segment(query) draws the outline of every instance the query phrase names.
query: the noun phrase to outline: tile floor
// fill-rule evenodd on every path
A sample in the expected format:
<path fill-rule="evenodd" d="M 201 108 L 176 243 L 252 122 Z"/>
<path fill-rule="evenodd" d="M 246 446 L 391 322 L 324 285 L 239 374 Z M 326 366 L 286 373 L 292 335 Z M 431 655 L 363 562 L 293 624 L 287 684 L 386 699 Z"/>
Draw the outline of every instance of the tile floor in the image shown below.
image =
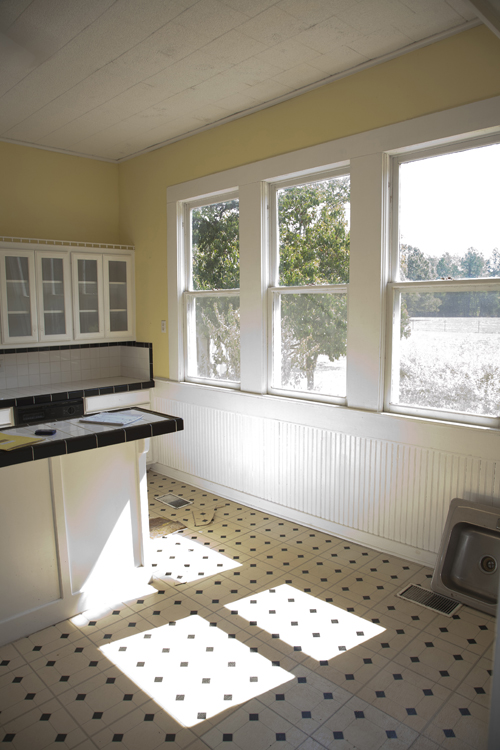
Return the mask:
<path fill-rule="evenodd" d="M 312 750 L 390 750 L 486 749 L 494 619 L 464 606 L 450 619 L 395 596 L 410 581 L 428 587 L 431 570 L 245 507 L 149 471 L 150 516 L 183 521 L 187 530 L 152 541 L 154 586 L 140 598 L 112 604 L 104 611 L 89 612 L 0 648 L 0 742 L 20 750 L 51 748 L 153 750 L 161 747 L 186 750 L 262 750 L 266 748 Z M 189 499 L 195 511 L 171 508 L 155 499 L 169 493 Z M 204 527 L 197 525 L 215 509 L 215 520 Z"/>

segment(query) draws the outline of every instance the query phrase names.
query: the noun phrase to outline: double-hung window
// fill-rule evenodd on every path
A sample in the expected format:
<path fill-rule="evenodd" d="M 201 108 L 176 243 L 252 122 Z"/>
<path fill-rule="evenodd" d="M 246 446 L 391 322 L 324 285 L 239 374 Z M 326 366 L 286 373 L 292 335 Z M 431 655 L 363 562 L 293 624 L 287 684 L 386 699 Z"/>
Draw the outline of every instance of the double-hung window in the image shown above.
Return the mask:
<path fill-rule="evenodd" d="M 271 351 L 270 362 L 270 392 L 285 395 L 305 396 L 344 403 L 346 395 L 347 296 L 349 274 L 350 176 L 343 171 L 314 178 L 292 180 L 275 184 L 271 193 L 271 279 L 269 311 Z"/>
<path fill-rule="evenodd" d="M 185 315 L 185 364 L 186 379 L 190 381 L 237 387 L 240 380 L 240 304 L 239 281 L 240 272 L 239 253 L 239 202 L 237 194 L 226 193 L 215 202 L 197 201 L 185 205 L 184 227 L 185 235 L 186 289 L 184 293 Z"/>
<path fill-rule="evenodd" d="M 500 144 L 476 140 L 450 149 L 408 154 L 394 159 L 393 181 L 394 191 L 393 283 L 389 285 L 392 335 L 392 354 L 387 376 L 389 411 L 497 426 L 500 410 Z"/>

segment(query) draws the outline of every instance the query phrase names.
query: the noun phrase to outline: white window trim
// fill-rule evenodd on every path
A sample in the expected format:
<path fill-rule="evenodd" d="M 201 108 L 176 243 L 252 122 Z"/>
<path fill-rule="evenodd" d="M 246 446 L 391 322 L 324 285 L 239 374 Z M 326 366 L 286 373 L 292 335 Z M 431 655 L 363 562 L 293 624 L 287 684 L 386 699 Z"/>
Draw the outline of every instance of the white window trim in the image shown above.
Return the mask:
<path fill-rule="evenodd" d="M 240 238 L 242 337 L 242 377 L 240 398 L 246 393 L 263 394 L 267 370 L 266 358 L 268 254 L 266 225 L 268 221 L 269 202 L 266 198 L 270 184 L 286 179 L 291 179 L 350 165 L 351 185 L 351 246 L 348 324 L 348 408 L 381 413 L 384 407 L 384 376 L 386 321 L 385 307 L 386 285 L 390 278 L 388 207 L 389 157 L 445 146 L 450 150 L 450 144 L 500 133 L 500 96 L 488 100 L 433 114 L 282 155 L 170 187 L 167 191 L 167 247 L 170 380 L 184 382 L 183 362 L 182 297 L 184 286 L 182 223 L 182 203 L 200 198 L 214 200 L 220 195 L 238 187 L 240 200 Z M 202 392 L 208 403 L 215 385 Z M 249 210 L 243 211 L 244 202 Z"/>

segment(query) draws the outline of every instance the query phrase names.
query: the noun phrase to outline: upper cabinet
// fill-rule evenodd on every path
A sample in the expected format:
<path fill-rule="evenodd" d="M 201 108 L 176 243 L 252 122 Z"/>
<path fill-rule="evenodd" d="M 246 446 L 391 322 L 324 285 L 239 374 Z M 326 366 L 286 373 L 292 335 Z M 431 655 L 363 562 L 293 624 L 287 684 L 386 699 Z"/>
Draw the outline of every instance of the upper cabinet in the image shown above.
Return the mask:
<path fill-rule="evenodd" d="M 108 338 L 125 340 L 133 338 L 135 331 L 133 286 L 134 262 L 133 252 L 101 252 L 76 250 L 51 250 L 45 246 L 34 249 L 18 249 L 20 242 L 14 249 L 0 247 L 0 307 L 2 338 L 3 344 L 17 344 L 43 342 L 64 342 L 74 340 L 98 340 Z"/>

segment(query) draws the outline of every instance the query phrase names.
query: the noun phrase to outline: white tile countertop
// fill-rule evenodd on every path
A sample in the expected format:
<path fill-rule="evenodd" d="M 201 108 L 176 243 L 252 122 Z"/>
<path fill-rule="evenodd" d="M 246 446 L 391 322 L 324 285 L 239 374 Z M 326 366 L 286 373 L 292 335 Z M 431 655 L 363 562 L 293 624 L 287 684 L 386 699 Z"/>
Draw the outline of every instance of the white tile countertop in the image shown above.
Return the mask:
<path fill-rule="evenodd" d="M 113 410 L 113 415 L 138 416 L 138 420 L 127 426 L 112 424 L 100 424 L 83 421 L 81 417 L 19 427 L 12 427 L 1 431 L 6 434 L 38 438 L 35 434 L 39 429 L 52 429 L 56 431 L 54 435 L 44 436 L 40 442 L 9 451 L 0 451 L 0 467 L 34 460 L 83 451 L 155 436 L 183 430 L 183 419 L 140 408 L 132 408 L 117 411 Z"/>

